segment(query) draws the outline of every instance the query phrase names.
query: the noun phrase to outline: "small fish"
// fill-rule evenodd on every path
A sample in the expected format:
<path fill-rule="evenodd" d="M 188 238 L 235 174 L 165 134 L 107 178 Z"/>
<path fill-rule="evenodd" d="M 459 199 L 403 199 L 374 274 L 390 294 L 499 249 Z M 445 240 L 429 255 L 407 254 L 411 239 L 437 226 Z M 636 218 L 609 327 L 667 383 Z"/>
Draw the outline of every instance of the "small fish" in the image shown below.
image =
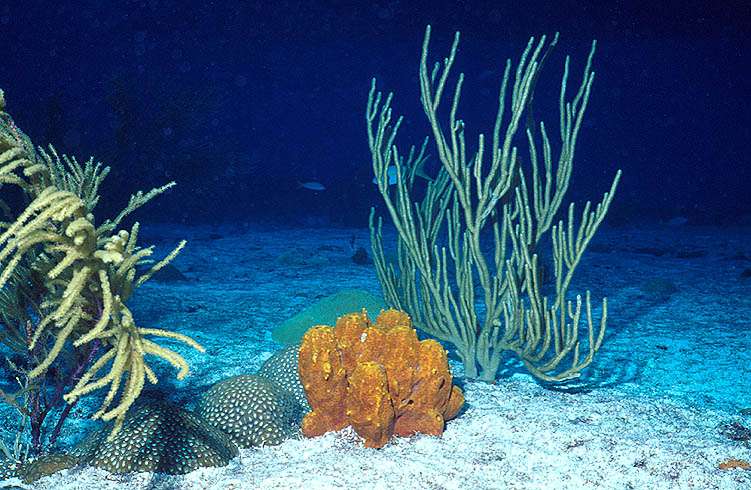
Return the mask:
<path fill-rule="evenodd" d="M 396 166 L 392 165 L 387 168 L 388 184 L 389 186 L 397 184 L 397 171 Z M 415 176 L 422 178 L 431 182 L 433 179 L 425 173 L 424 166 L 425 161 L 423 161 L 415 171 Z M 375 184 L 377 184 L 377 180 L 375 177 L 371 180 Z M 409 170 L 407 168 L 404 175 L 408 174 Z"/>
<path fill-rule="evenodd" d="M 684 225 L 688 223 L 689 219 L 683 216 L 677 216 L 667 221 L 667 226 L 672 227 L 679 227 Z"/>
<path fill-rule="evenodd" d="M 298 187 L 313 191 L 322 191 L 326 190 L 325 186 L 319 182 L 315 181 L 310 181 L 312 182 L 299 183 L 298 181 Z"/>
<path fill-rule="evenodd" d="M 389 166 L 387 170 L 388 182 L 388 186 L 395 185 L 397 182 L 397 170 L 395 166 Z M 375 176 L 372 180 L 373 183 L 376 184 L 378 183 L 376 178 Z"/>

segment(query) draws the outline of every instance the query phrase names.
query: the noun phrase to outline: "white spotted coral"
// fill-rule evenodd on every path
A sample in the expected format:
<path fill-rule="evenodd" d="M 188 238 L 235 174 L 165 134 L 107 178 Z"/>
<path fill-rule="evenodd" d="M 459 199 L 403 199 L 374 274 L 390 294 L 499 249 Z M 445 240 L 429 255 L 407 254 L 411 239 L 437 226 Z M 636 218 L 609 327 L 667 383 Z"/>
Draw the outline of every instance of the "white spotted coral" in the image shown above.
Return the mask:
<path fill-rule="evenodd" d="M 203 395 L 198 404 L 196 414 L 202 417 L 211 425 L 227 434 L 238 447 L 243 448 L 258 446 L 276 445 L 299 433 L 299 425 L 302 415 L 302 409 L 290 394 L 270 380 L 260 376 L 250 375 L 240 375 L 223 380 L 215 384 Z"/>
<path fill-rule="evenodd" d="M 200 417 L 189 411 L 158 401 L 151 401 L 143 404 L 130 413 L 121 430 L 111 439 L 107 441 L 107 430 L 97 433 L 86 441 L 74 451 L 81 461 L 113 473 L 144 472 L 157 472 L 169 474 L 184 474 L 202 467 L 224 466 L 238 454 L 238 449 L 227 435 L 213 427 Z"/>
<path fill-rule="evenodd" d="M 306 412 L 311 411 L 300 377 L 298 369 L 298 362 L 300 343 L 288 346 L 276 352 L 264 362 L 258 374 L 269 379 L 283 389 L 289 392 Z"/>

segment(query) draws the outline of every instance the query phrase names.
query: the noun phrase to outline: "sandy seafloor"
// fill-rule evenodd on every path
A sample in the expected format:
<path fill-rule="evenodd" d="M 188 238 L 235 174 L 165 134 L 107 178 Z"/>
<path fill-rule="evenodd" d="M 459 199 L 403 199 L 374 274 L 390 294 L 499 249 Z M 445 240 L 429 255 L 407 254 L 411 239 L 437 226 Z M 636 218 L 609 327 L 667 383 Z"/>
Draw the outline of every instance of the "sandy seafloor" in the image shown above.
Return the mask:
<path fill-rule="evenodd" d="M 602 229 L 577 272 L 573 290 L 591 289 L 594 297 L 609 296 L 609 321 L 607 340 L 583 382 L 565 391 L 542 386 L 512 364 L 493 385 L 463 380 L 460 363 L 452 362 L 454 374 L 466 393 L 466 410 L 448 425 L 442 439 L 424 436 L 395 440 L 382 450 L 365 449 L 350 430 L 313 439 L 290 440 L 279 446 L 245 450 L 226 467 L 204 469 L 182 476 L 139 474 L 120 476 L 89 468 L 67 470 L 37 482 L 32 488 L 47 489 L 473 489 L 751 489 L 751 470 L 718 470 L 718 464 L 732 457 L 751 461 L 749 442 L 734 440 L 725 428 L 733 422 L 751 427 L 751 416 L 739 412 L 751 406 L 751 281 L 743 272 L 751 267 L 751 228 L 657 227 Z M 372 266 L 356 265 L 351 259 L 350 240 L 368 248 L 368 230 L 336 228 L 281 228 L 247 225 L 217 228 L 143 227 L 142 243 L 155 242 L 163 250 L 185 236 L 190 242 L 175 264 L 190 280 L 186 282 L 151 282 L 140 289 L 133 306 L 140 324 L 176 330 L 190 335 L 206 347 L 206 355 L 183 350 L 193 370 L 184 382 L 173 382 L 171 369 L 161 365 L 159 389 L 171 391 L 170 399 L 186 404 L 215 381 L 237 374 L 252 373 L 280 346 L 271 341 L 270 329 L 323 296 L 351 287 L 381 292 Z M 63 442 L 71 443 L 92 426 L 83 407 L 77 408 L 64 433 Z M 4 405 L 0 410 L 4 438 L 8 437 L 15 417 Z"/>

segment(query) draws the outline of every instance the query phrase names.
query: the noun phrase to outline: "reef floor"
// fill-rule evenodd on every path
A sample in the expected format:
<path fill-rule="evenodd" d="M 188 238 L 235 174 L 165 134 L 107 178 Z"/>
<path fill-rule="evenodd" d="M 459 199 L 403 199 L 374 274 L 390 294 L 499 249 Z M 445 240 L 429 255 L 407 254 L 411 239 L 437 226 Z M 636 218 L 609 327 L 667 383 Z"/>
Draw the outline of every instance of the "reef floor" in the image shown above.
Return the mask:
<path fill-rule="evenodd" d="M 751 425 L 751 393 L 751 229 L 657 227 L 609 228 L 600 231 L 579 269 L 571 291 L 591 289 L 593 299 L 608 296 L 609 324 L 604 346 L 582 382 L 562 391 L 539 385 L 517 365 L 509 363 L 495 385 L 463 380 L 461 365 L 452 359 L 452 370 L 466 394 L 466 410 L 448 425 L 443 438 L 422 436 L 396 440 L 381 450 L 365 449 L 350 429 L 313 439 L 290 440 L 279 446 L 245 450 L 226 467 L 202 469 L 183 476 L 145 474 L 113 475 L 91 468 L 66 470 L 41 480 L 29 488 L 50 489 L 293 489 L 404 489 L 730 489 L 751 488 L 751 471 L 717 469 L 720 463 L 732 459 L 751 461 L 751 447 L 731 428 Z M 222 227 L 185 227 L 162 225 L 142 228 L 142 241 L 166 250 L 183 236 L 190 242 L 174 264 L 183 275 L 147 283 L 134 298 L 134 312 L 145 326 L 168 328 L 190 335 L 206 347 L 205 355 L 181 349 L 192 366 L 190 377 L 175 383 L 168 366 L 161 366 L 159 387 L 172 400 L 184 404 L 215 381 L 232 375 L 254 373 L 279 345 L 271 341 L 271 329 L 323 296 L 354 287 L 380 294 L 373 266 L 353 263 L 353 244 L 369 250 L 367 230 L 338 228 L 285 228 L 246 224 Z M 92 425 L 82 407 L 68 425 L 61 440 L 72 445 Z M 13 413 L 0 406 L 1 437 L 12 435 Z"/>

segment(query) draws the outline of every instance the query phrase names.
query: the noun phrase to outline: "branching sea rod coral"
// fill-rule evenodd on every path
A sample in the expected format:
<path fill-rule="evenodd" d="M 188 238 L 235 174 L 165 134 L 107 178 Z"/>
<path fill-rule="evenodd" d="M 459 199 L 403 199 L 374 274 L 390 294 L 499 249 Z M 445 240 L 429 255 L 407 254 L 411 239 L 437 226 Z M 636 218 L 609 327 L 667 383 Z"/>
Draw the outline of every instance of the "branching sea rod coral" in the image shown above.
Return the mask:
<path fill-rule="evenodd" d="M 488 138 L 479 133 L 474 151 L 465 137 L 465 122 L 457 117 L 465 75 L 458 75 L 445 121 L 439 121 L 439 110 L 458 49 L 458 32 L 447 57 L 432 67 L 428 63 L 429 25 L 424 38 L 419 76 L 422 106 L 428 119 L 440 163 L 437 175 L 428 185 L 421 201 L 415 195 L 415 176 L 427 158 L 427 138 L 418 151 L 414 146 L 406 155 L 397 150 L 396 139 L 402 118 L 392 119 L 392 94 L 383 97 L 373 82 L 366 109 L 367 132 L 375 179 L 397 233 L 397 262 L 389 264 L 384 251 L 382 223 L 372 210 L 370 223 L 374 262 L 385 296 L 391 306 L 407 311 L 420 329 L 455 346 L 468 377 L 494 381 L 506 353 L 514 354 L 534 377 L 547 381 L 563 381 L 578 377 L 590 363 L 603 342 L 608 308 L 604 299 L 600 319 L 596 320 L 588 293 L 571 300 L 568 295 L 573 274 L 585 250 L 607 213 L 620 179 L 620 170 L 599 204 L 586 203 L 576 225 L 574 204 L 558 217 L 571 177 L 576 144 L 595 74 L 591 69 L 595 43 L 588 57 L 581 82 L 573 98 L 568 98 L 569 61 L 566 57 L 559 98 L 559 142 L 550 141 L 545 123 L 534 124 L 530 110 L 534 87 L 555 39 L 546 49 L 546 38 L 530 39 L 514 70 L 508 59 L 502 78 L 495 121 Z M 549 298 L 543 293 L 540 246 L 545 235 L 550 236 L 554 290 Z M 527 142 L 527 165 L 522 165 L 518 142 Z M 587 331 L 586 337 L 579 335 L 580 323 Z M 395 186 L 389 183 L 395 170 Z"/>
<path fill-rule="evenodd" d="M 174 258 L 184 246 L 184 240 L 163 259 L 155 263 L 145 272 L 139 273 L 137 266 L 151 262 L 153 248 L 137 246 L 139 226 L 137 222 L 128 230 L 118 229 L 125 218 L 138 208 L 173 185 L 169 184 L 146 193 L 138 192 L 132 196 L 127 206 L 113 219 L 109 219 L 96 226 L 93 211 L 99 199 L 98 188 L 110 169 L 90 159 L 82 165 L 75 158 L 61 157 L 53 150 L 35 150 L 29 139 L 17 128 L 8 114 L 0 110 L 0 185 L 19 186 L 29 203 L 16 214 L 8 203 L 2 202 L 2 209 L 10 220 L 0 224 L 0 299 L 12 314 L 0 318 L 4 332 L 0 341 L 28 359 L 26 368 L 18 367 L 30 386 L 36 386 L 36 394 L 45 389 L 46 376 L 52 366 L 63 358 L 62 353 L 72 349 L 78 355 L 65 357 L 65 362 L 74 361 L 75 366 L 63 365 L 55 372 L 70 373 L 66 379 L 56 381 L 55 395 L 69 404 L 64 413 L 81 397 L 103 388 L 109 388 L 94 418 L 114 421 L 113 436 L 119 430 L 128 409 L 139 396 L 146 382 L 157 383 L 157 377 L 145 359 L 146 355 L 155 355 L 177 367 L 179 380 L 188 374 L 188 364 L 179 354 L 154 342 L 149 336 L 179 340 L 203 352 L 202 347 L 189 337 L 172 331 L 139 326 L 126 304 L 133 291 Z M 41 398 L 31 400 L 32 433 L 36 409 L 38 432 L 47 410 L 38 409 Z M 32 289 L 21 291 L 22 284 L 35 284 Z M 62 418 L 50 438 L 54 443 Z"/>

